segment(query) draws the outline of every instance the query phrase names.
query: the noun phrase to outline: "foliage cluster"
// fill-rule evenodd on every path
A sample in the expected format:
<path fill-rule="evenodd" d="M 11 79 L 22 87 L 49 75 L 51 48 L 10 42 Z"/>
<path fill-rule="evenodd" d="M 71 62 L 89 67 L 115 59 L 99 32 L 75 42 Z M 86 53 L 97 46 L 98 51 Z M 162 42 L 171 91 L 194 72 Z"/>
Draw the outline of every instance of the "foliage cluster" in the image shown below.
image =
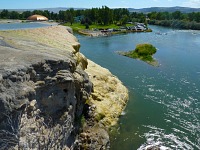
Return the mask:
<path fill-rule="evenodd" d="M 136 58 L 140 59 L 144 61 L 154 61 L 152 57 L 152 55 L 156 53 L 157 50 L 156 49 L 153 45 L 149 44 L 138 44 L 135 49 L 135 50 L 124 53 L 124 55 L 132 58 Z"/>
<path fill-rule="evenodd" d="M 95 29 L 113 29 L 111 28 L 115 29 L 119 29 L 121 27 L 115 24 L 104 25 L 102 24 L 91 24 L 93 25 L 89 25 L 89 29 L 92 29 L 90 30 Z M 86 25 L 88 24 L 73 23 L 74 24 L 70 26 L 70 23 L 66 23 L 62 25 L 69 26 L 75 31 L 77 31 L 81 30 L 86 29 Z M 132 24 L 127 24 L 124 26 L 129 27 L 127 26 L 132 26 Z"/>
<path fill-rule="evenodd" d="M 172 13 L 166 12 L 152 12 L 147 14 L 148 18 L 150 18 L 152 20 L 179 20 L 190 21 L 188 22 L 194 21 L 198 23 L 200 23 L 200 12 L 184 13 L 183 13 L 179 11 L 176 11 Z"/>
<path fill-rule="evenodd" d="M 198 23 L 194 21 L 191 22 L 182 20 L 153 20 L 149 21 L 149 24 L 153 25 L 157 25 L 162 26 L 175 28 L 182 29 L 189 29 L 196 30 L 200 30 L 200 23 Z"/>
<path fill-rule="evenodd" d="M 189 29 L 200 30 L 200 12 L 184 13 L 179 12 L 181 11 L 176 11 L 172 13 L 166 12 L 152 12 L 146 15 L 149 17 L 150 21 L 148 23 L 153 25 L 157 25 L 169 27 L 184 29 Z"/>
<path fill-rule="evenodd" d="M 118 25 L 124 25 L 128 22 L 139 22 L 147 24 L 146 23 L 148 17 L 149 22 L 147 23 L 151 24 L 164 26 L 177 28 L 188 29 L 200 29 L 200 12 L 185 13 L 179 12 L 181 11 L 176 11 L 172 13 L 168 12 L 151 12 L 147 14 L 134 12 L 130 12 L 125 8 L 121 8 L 111 9 L 107 6 L 103 6 L 100 8 L 82 9 L 78 9 L 76 10 L 72 8 L 69 9 L 65 11 L 61 10 L 57 13 L 51 12 L 47 10 L 42 11 L 42 10 L 27 11 L 21 12 L 13 11 L 9 11 L 5 9 L 0 12 L 0 19 L 26 19 L 30 16 L 34 14 L 42 15 L 50 19 L 51 20 L 55 20 L 61 22 L 69 22 L 71 26 L 74 22 L 83 24 L 84 28 L 88 28 L 92 25 L 104 25 L 104 26 L 113 24 Z"/>
<path fill-rule="evenodd" d="M 141 13 L 131 13 L 125 8 L 110 9 L 110 8 L 106 6 L 102 6 L 101 8 L 83 9 L 73 10 L 75 9 L 71 8 L 65 11 L 61 10 L 57 13 L 51 12 L 47 10 L 41 11 L 43 10 L 25 11 L 21 13 L 22 12 L 13 11 L 9 11 L 5 9 L 1 11 L 0 15 L 0 19 L 21 19 L 23 20 L 34 14 L 42 15 L 50 19 L 51 20 L 55 20 L 61 22 L 70 22 L 71 24 L 75 22 L 79 22 L 85 25 L 86 24 L 90 25 L 92 24 L 107 25 L 114 24 L 123 25 L 127 23 L 128 22 L 145 22 L 145 14 Z"/>

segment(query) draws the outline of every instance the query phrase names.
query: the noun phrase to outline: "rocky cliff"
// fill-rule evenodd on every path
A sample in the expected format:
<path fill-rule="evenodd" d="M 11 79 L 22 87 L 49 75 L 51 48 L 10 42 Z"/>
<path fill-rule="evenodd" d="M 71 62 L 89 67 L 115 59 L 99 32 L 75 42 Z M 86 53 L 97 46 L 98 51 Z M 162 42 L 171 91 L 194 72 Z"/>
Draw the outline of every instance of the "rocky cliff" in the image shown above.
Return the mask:
<path fill-rule="evenodd" d="M 109 138 L 106 129 L 107 126 L 113 125 L 124 108 L 127 98 L 127 89 L 123 86 L 119 80 L 111 80 L 116 86 L 121 84 L 121 88 L 109 88 L 101 93 L 99 88 L 99 93 L 95 92 L 97 88 L 102 86 L 107 87 L 109 79 L 103 81 L 103 84 L 93 85 L 91 81 L 95 76 L 94 68 L 90 67 L 87 60 L 79 51 L 80 45 L 77 40 L 72 34 L 68 32 L 69 28 L 58 26 L 25 30 L 3 31 L 0 32 L 0 121 L 0 149 L 81 149 L 84 145 L 88 149 L 92 149 L 90 140 L 90 145 L 81 144 L 89 141 L 83 140 L 87 135 L 84 129 L 75 143 L 76 137 L 84 123 L 82 123 L 83 114 L 88 117 L 90 121 L 85 127 L 85 129 L 91 129 L 88 133 L 94 134 L 97 131 L 102 131 L 100 140 L 97 140 L 95 149 L 105 149 L 109 148 Z M 112 99 L 117 102 L 116 106 L 121 105 L 114 115 L 104 114 L 105 105 L 99 106 L 94 101 L 104 101 Z M 103 97 L 98 94 L 104 95 L 103 92 L 112 93 L 112 96 Z M 101 82 L 102 79 L 97 76 L 98 81 Z M 84 71 L 88 65 L 87 73 Z M 89 64 L 95 65 L 89 61 Z M 88 74 L 92 77 L 90 80 Z M 116 118 L 114 119 L 106 119 L 108 118 Z M 117 78 L 111 75 L 113 78 Z M 111 105 L 113 101 L 109 103 Z M 104 117 L 102 118 L 102 113 Z"/>

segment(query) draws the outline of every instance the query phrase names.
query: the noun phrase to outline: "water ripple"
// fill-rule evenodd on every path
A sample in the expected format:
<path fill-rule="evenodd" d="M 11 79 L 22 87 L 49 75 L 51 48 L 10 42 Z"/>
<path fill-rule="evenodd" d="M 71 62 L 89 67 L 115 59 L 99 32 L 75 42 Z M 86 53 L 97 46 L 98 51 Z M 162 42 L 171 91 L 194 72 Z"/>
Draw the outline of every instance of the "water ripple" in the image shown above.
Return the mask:
<path fill-rule="evenodd" d="M 146 142 L 139 147 L 138 150 L 145 150 L 149 147 L 152 146 L 156 146 L 160 148 L 161 149 L 171 150 L 178 149 L 183 150 L 181 149 L 194 150 L 195 148 L 199 148 L 200 147 L 192 142 L 191 141 L 187 136 L 187 134 L 177 129 L 173 128 L 173 133 L 166 133 L 166 130 L 161 128 L 158 128 L 154 126 L 146 125 L 148 126 L 143 126 L 149 130 L 150 131 L 141 136 L 142 137 L 146 138 Z M 176 133 L 183 134 L 183 138 L 185 139 L 185 141 L 181 138 L 175 134 L 178 134 Z"/>
<path fill-rule="evenodd" d="M 142 81 L 144 84 L 140 86 L 140 90 L 144 89 L 141 91 L 145 99 L 164 106 L 168 110 L 164 113 L 165 117 L 164 119 L 167 124 L 171 124 L 171 129 L 166 130 L 153 126 L 144 126 L 148 131 L 140 137 L 146 138 L 146 142 L 137 150 L 142 150 L 146 148 L 150 145 L 159 146 L 159 147 L 163 146 L 168 149 L 188 149 L 192 150 L 197 148 L 199 149 L 200 144 L 199 138 L 200 140 L 200 122 L 199 124 L 200 116 L 200 103 L 199 98 L 196 93 L 199 93 L 198 84 L 192 81 L 187 77 L 176 78 L 174 77 L 167 77 L 168 75 L 160 71 L 160 77 L 167 81 L 171 83 L 164 86 L 161 84 L 153 84 L 155 79 L 148 80 L 142 75 Z"/>

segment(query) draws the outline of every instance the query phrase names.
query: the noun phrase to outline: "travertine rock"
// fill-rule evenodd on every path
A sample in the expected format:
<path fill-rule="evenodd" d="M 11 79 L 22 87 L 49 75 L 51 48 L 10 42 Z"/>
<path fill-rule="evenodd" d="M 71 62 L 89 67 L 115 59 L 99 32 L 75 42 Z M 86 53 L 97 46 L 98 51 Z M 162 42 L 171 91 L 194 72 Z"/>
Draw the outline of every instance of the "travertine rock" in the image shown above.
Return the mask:
<path fill-rule="evenodd" d="M 109 137 L 107 128 L 117 123 L 118 118 L 125 106 L 128 98 L 128 92 L 121 82 L 107 70 L 92 62 L 87 60 L 79 51 L 80 45 L 77 40 L 70 32 L 69 28 L 57 26 L 43 28 L 23 30 L 5 31 L 0 31 L 0 149 L 78 149 L 82 148 L 93 149 L 109 149 Z M 87 124 L 83 129 L 83 134 L 77 136 L 80 126 L 80 122 L 83 115 L 88 117 Z M 84 110 L 87 105 L 88 109 Z M 86 72 L 83 70 L 87 68 Z M 76 136 L 78 137 L 75 142 Z"/>
<path fill-rule="evenodd" d="M 110 71 L 100 66 L 89 60 L 88 61 L 88 69 L 86 69 L 87 74 L 88 73 L 89 77 L 92 82 L 94 86 L 94 92 L 91 93 L 90 100 L 96 107 L 95 115 L 97 120 L 98 121 L 107 127 L 113 126 L 117 123 L 118 119 L 125 107 L 128 99 L 128 91 L 126 87 L 122 84 L 120 80 L 110 73 Z"/>
<path fill-rule="evenodd" d="M 69 33 L 65 27 L 52 27 L 47 28 L 12 31 L 1 31 L 0 34 L 1 39 L 0 46 L 0 129 L 0 149 L 7 149 L 15 147 L 17 149 L 61 149 L 71 146 L 70 140 L 71 136 L 75 136 L 73 132 L 75 125 L 75 118 L 81 116 L 86 99 L 88 99 L 92 89 L 92 85 L 87 74 L 83 70 L 87 65 L 87 60 L 80 54 L 82 57 L 78 58 L 78 56 L 80 45 L 72 34 Z"/>

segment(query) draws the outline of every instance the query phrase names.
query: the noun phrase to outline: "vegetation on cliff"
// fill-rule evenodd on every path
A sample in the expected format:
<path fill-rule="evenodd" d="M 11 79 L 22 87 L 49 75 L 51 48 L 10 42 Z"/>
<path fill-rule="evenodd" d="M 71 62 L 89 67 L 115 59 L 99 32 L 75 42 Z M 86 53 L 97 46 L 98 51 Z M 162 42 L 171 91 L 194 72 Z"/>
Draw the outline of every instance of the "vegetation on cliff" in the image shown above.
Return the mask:
<path fill-rule="evenodd" d="M 147 44 L 138 44 L 135 49 L 135 50 L 130 51 L 126 52 L 120 52 L 119 54 L 132 58 L 137 59 L 143 60 L 144 61 L 151 65 L 156 66 L 158 66 L 158 62 L 151 56 L 156 53 L 157 50 L 156 49 L 153 45 L 149 44 L 145 43 Z"/>

